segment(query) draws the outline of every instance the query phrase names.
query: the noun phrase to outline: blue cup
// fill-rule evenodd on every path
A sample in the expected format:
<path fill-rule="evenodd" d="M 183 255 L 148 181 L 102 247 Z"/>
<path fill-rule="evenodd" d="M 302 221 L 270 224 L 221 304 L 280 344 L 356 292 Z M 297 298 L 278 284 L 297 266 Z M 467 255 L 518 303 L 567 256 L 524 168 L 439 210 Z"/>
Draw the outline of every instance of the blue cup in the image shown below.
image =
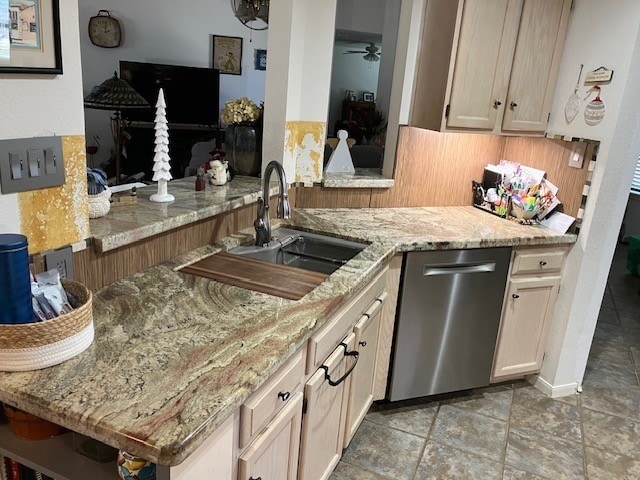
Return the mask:
<path fill-rule="evenodd" d="M 0 285 L 0 324 L 21 324 L 34 322 L 33 317 L 30 284 L 29 259 L 27 247 L 27 238 L 19 234 L 0 234 L 0 277 L 3 281 Z"/>

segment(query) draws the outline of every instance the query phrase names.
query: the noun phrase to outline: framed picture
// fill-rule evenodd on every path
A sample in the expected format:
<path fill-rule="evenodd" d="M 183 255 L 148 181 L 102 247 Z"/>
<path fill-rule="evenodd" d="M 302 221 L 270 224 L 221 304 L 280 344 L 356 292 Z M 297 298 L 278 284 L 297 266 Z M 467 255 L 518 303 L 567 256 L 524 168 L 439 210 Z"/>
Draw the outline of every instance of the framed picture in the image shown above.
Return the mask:
<path fill-rule="evenodd" d="M 363 101 L 366 102 L 373 102 L 374 100 L 374 93 L 370 92 L 363 92 Z"/>
<path fill-rule="evenodd" d="M 255 49 L 255 70 L 266 70 L 267 58 L 267 50 L 261 49 Z"/>
<path fill-rule="evenodd" d="M 213 37 L 213 68 L 218 69 L 221 74 L 226 74 L 241 75 L 242 71 L 241 67 L 242 63 L 242 37 L 214 36 Z"/>
<path fill-rule="evenodd" d="M 59 0 L 0 0 L 0 19 L 0 74 L 10 73 L 27 74 L 62 74 Z"/>

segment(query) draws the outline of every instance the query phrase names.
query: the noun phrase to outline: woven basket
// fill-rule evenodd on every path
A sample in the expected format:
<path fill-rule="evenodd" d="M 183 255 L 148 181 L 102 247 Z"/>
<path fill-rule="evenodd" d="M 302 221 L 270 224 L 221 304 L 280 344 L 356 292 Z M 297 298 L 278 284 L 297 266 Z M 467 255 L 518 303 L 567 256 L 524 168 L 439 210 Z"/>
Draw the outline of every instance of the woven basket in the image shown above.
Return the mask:
<path fill-rule="evenodd" d="M 75 296 L 80 306 L 71 312 L 49 320 L 25 324 L 0 324 L 0 371 L 23 371 L 40 369 L 59 364 L 79 354 L 91 345 L 94 337 L 92 310 L 92 294 L 83 284 L 74 281 L 61 279 L 65 290 Z"/>

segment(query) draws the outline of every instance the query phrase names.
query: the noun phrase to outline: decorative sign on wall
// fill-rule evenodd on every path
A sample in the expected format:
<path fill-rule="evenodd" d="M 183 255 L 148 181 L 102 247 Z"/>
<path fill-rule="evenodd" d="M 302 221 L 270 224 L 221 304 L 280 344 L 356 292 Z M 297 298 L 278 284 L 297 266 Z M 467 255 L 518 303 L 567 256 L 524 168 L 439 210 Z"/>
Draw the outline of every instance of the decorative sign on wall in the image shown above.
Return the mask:
<path fill-rule="evenodd" d="M 226 74 L 241 75 L 242 71 L 241 67 L 242 61 L 242 37 L 214 36 L 213 37 L 213 59 L 212 64 L 214 68 L 219 70 L 221 74 Z"/>
<path fill-rule="evenodd" d="M 600 84 L 610 82 L 612 78 L 614 71 L 606 69 L 603 65 L 595 70 L 587 74 L 585 79 L 585 83 L 593 83 Z"/>
<path fill-rule="evenodd" d="M 255 70 L 266 70 L 267 60 L 267 50 L 263 49 L 255 49 Z"/>

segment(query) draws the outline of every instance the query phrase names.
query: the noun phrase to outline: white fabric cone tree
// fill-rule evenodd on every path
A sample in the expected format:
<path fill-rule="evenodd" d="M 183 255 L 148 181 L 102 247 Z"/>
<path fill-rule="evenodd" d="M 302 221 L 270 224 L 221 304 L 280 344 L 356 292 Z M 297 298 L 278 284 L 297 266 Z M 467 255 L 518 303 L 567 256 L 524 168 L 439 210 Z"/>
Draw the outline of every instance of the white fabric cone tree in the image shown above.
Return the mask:
<path fill-rule="evenodd" d="M 155 133 L 154 164 L 153 168 L 154 174 L 152 180 L 158 182 L 158 192 L 150 197 L 150 200 L 156 202 L 169 202 L 174 201 L 174 196 L 167 193 L 167 187 L 168 181 L 172 179 L 170 172 L 169 139 L 166 115 L 166 105 L 163 90 L 160 89 L 156 105 L 155 128 Z"/>

